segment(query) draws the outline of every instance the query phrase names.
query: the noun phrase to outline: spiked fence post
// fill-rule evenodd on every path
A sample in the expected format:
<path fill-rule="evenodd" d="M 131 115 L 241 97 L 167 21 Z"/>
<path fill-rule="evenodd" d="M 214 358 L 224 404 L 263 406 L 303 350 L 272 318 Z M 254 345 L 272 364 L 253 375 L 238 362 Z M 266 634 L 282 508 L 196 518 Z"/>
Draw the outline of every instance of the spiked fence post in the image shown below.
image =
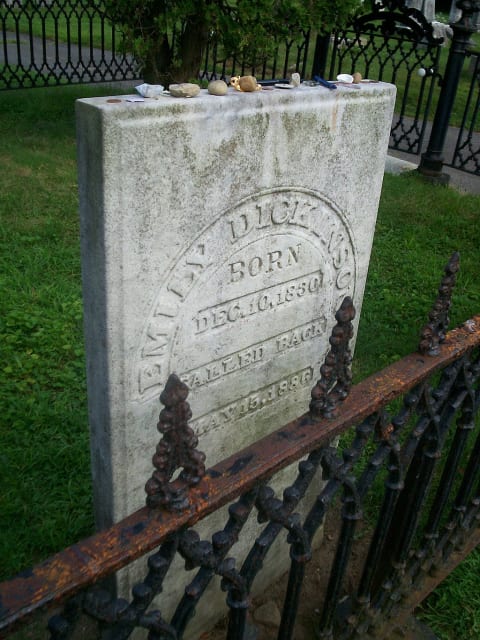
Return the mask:
<path fill-rule="evenodd" d="M 312 399 L 310 403 L 310 415 L 315 418 L 331 418 L 337 413 L 339 403 L 346 398 L 350 389 L 352 380 L 350 365 L 352 360 L 351 351 L 349 347 L 350 340 L 353 336 L 353 328 L 352 321 L 355 316 L 355 309 L 351 298 L 346 296 L 335 316 L 337 323 L 333 329 L 329 340 L 331 347 L 320 370 L 321 377 L 313 388 L 311 394 Z"/>
<path fill-rule="evenodd" d="M 186 509 L 189 505 L 186 493 L 187 487 L 197 484 L 205 473 L 205 454 L 197 450 L 198 440 L 193 431 L 187 424 L 192 415 L 189 404 L 186 400 L 189 392 L 188 387 L 175 374 L 171 374 L 160 397 L 161 402 L 165 407 L 160 413 L 160 417 L 157 427 L 163 436 L 156 448 L 156 452 L 152 460 L 155 470 L 145 486 L 147 497 L 147 506 L 153 507 L 162 506 L 175 510 Z M 173 476 L 179 468 L 183 468 L 177 480 L 171 482 Z"/>
<path fill-rule="evenodd" d="M 440 285 L 437 298 L 429 314 L 429 321 L 422 329 L 418 350 L 423 355 L 427 355 L 434 356 L 439 354 L 439 344 L 445 340 L 446 332 L 448 328 L 449 320 L 448 314 L 451 304 L 453 291 L 456 281 L 456 275 L 460 267 L 460 257 L 458 252 L 454 252 L 451 257 L 445 268 L 445 272 Z"/>

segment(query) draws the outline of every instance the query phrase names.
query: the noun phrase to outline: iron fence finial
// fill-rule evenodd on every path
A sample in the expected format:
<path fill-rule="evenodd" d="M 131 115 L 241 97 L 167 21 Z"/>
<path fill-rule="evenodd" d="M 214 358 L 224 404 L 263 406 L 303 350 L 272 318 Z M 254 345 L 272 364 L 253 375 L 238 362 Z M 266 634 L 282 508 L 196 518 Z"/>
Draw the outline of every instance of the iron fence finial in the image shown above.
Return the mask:
<path fill-rule="evenodd" d="M 353 336 L 353 328 L 352 321 L 355 316 L 355 309 L 351 298 L 346 296 L 335 316 L 337 322 L 332 331 L 329 341 L 332 348 L 328 352 L 320 369 L 321 377 L 313 388 L 311 394 L 312 399 L 310 403 L 310 415 L 315 418 L 325 417 L 330 418 L 336 414 L 338 404 L 346 398 L 351 387 L 352 377 L 350 368 L 352 357 L 349 345 L 350 340 Z"/>
<path fill-rule="evenodd" d="M 456 282 L 456 275 L 460 267 L 460 254 L 456 251 L 452 255 L 445 268 L 445 272 L 438 290 L 438 295 L 434 304 L 429 314 L 429 321 L 422 329 L 418 351 L 423 355 L 437 355 L 439 352 L 439 344 L 445 340 L 446 332 L 448 328 L 449 318 L 448 314 L 451 304 L 453 290 Z"/>
<path fill-rule="evenodd" d="M 163 435 L 156 448 L 156 452 L 152 460 L 156 469 L 144 487 L 147 494 L 147 506 L 153 507 L 164 506 L 170 509 L 180 510 L 187 508 L 189 504 L 186 493 L 187 486 L 197 485 L 205 473 L 205 454 L 197 450 L 198 440 L 188 423 L 192 415 L 189 403 L 186 401 L 189 391 L 187 386 L 175 374 L 171 374 L 159 399 L 165 407 L 160 413 L 160 417 L 157 428 Z M 183 482 L 171 482 L 176 470 L 183 468 L 178 479 Z"/>

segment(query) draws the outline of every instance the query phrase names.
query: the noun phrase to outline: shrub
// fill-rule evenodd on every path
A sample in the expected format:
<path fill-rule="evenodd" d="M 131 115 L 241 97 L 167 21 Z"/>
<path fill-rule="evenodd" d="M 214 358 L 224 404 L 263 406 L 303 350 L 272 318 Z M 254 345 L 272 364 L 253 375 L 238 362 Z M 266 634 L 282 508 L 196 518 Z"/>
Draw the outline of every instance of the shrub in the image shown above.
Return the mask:
<path fill-rule="evenodd" d="M 298 35 L 309 29 L 325 34 L 345 22 L 352 12 L 361 5 L 361 0 L 161 0 L 105 0 L 106 13 L 110 20 L 124 32 L 127 46 L 143 66 L 143 76 L 147 82 L 166 84 L 197 78 L 205 49 L 210 38 L 214 38 L 222 47 L 226 55 L 238 52 L 254 54 L 257 58 L 267 55 L 279 40 Z"/>

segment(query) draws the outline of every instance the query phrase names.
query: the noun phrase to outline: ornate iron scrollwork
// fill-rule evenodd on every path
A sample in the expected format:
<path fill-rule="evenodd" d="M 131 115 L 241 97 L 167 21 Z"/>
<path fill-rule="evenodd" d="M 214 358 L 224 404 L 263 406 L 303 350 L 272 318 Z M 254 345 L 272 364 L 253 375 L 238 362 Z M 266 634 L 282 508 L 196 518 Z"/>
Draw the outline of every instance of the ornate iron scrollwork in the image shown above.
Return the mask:
<path fill-rule="evenodd" d="M 354 22 L 354 29 L 358 31 L 368 31 L 377 32 L 387 39 L 402 32 L 403 37 L 419 42 L 423 41 L 433 45 L 438 45 L 443 42 L 443 38 L 435 37 L 432 24 L 428 22 L 426 18 L 422 12 L 416 8 L 406 7 L 404 0 L 384 0 L 374 3 L 372 12 L 357 18 Z"/>

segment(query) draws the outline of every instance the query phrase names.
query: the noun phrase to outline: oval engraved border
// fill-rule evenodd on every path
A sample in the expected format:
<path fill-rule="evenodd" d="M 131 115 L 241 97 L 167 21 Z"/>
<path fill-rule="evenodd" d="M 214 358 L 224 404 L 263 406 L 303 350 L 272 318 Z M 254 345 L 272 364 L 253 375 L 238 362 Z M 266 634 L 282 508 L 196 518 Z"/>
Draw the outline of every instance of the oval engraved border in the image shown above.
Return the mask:
<path fill-rule="evenodd" d="M 336 274 L 336 287 L 341 293 L 334 302 L 346 295 L 354 296 L 357 276 L 357 253 L 352 232 L 346 218 L 337 205 L 322 193 L 301 187 L 284 186 L 259 191 L 245 197 L 218 215 L 216 219 L 204 227 L 192 242 L 176 256 L 161 282 L 149 315 L 145 323 L 133 370 L 131 396 L 134 401 L 146 402 L 158 395 L 171 371 L 171 351 L 176 339 L 177 327 L 175 320 L 188 305 L 189 294 L 215 271 L 221 263 L 228 260 L 228 254 L 238 252 L 240 244 L 252 231 L 271 228 L 276 232 L 283 228 L 294 234 L 295 229 L 303 234 L 312 236 L 313 241 L 320 243 L 319 249 L 329 255 Z M 268 213 L 259 223 L 248 228 L 247 213 L 249 205 L 256 206 L 270 196 L 273 200 L 272 213 L 276 205 L 275 200 L 283 195 L 298 198 L 294 212 L 285 210 L 282 217 L 274 217 L 273 212 L 267 225 Z M 222 257 L 218 258 L 218 251 L 211 251 L 211 245 L 224 247 Z M 309 207 L 308 197 L 312 200 L 315 206 Z M 317 228 L 327 221 L 324 230 Z M 316 210 L 317 218 L 312 215 Z"/>

